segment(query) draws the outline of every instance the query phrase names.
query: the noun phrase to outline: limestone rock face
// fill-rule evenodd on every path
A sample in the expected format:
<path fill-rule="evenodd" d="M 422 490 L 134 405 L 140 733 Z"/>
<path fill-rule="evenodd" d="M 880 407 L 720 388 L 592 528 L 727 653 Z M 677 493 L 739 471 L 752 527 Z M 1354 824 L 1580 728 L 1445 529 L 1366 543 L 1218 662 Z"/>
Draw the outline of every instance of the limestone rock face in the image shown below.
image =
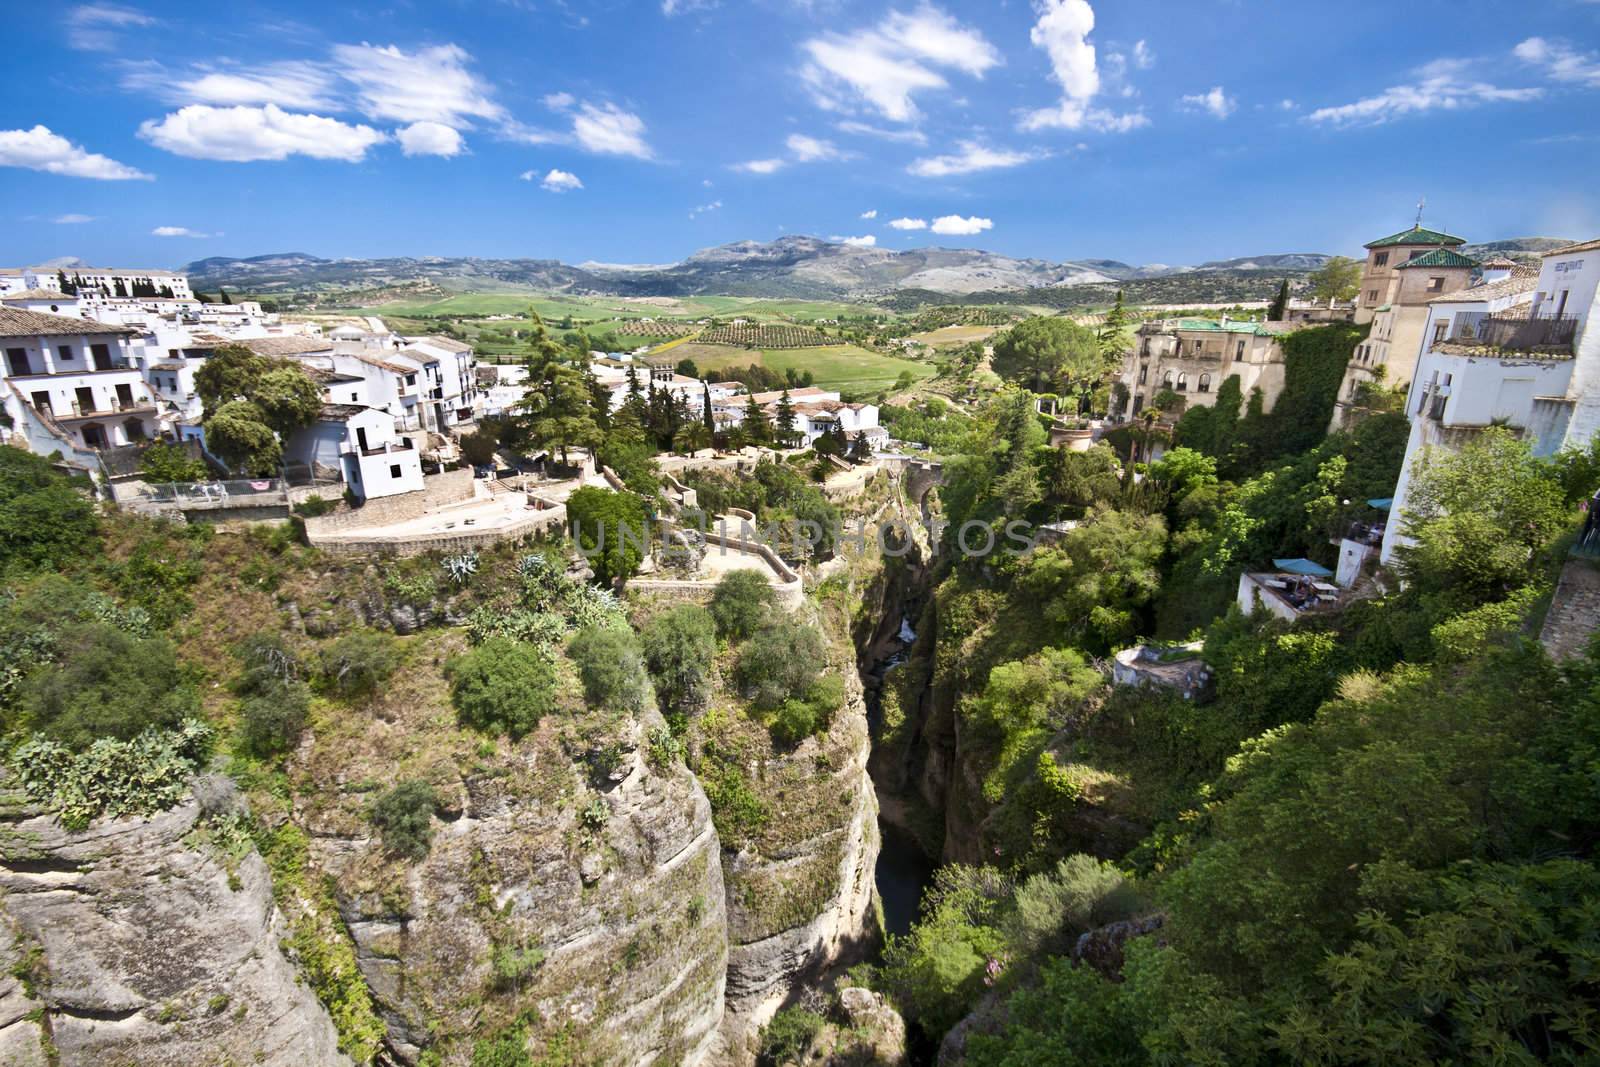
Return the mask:
<path fill-rule="evenodd" d="M 234 864 L 191 837 L 203 809 L 193 800 L 151 819 L 117 819 L 74 834 L 10 796 L 0 834 L 0 957 L 17 977 L 0 983 L 0 1063 L 41 1063 L 46 1030 L 62 1066 L 134 1063 L 151 1067 L 184 1067 L 228 1061 L 293 1067 L 346 1064 L 331 1019 L 278 946 L 288 932 L 274 903 L 266 864 L 253 851 Z"/>
<path fill-rule="evenodd" d="M 847 700 L 825 737 L 810 739 L 766 769 L 761 787 L 773 808 L 772 829 L 749 847 L 723 853 L 728 892 L 727 1016 L 724 1025 L 730 1063 L 752 1063 L 759 1028 L 771 1018 L 800 983 L 840 961 L 858 959 L 878 937 L 873 908 L 874 872 L 879 846 L 876 796 L 866 769 L 870 742 L 859 680 L 851 671 L 845 678 Z"/>
<path fill-rule="evenodd" d="M 436 784 L 444 819 L 425 859 L 411 863 L 386 856 L 377 841 L 351 835 L 359 824 L 351 811 L 334 808 L 304 815 L 318 865 L 333 875 L 342 915 L 356 945 L 359 963 L 389 1029 L 388 1047 L 398 1060 L 413 1064 L 426 1049 L 447 1065 L 471 1062 L 474 1036 L 522 1031 L 530 1051 L 564 1047 L 577 1063 L 715 1063 L 727 956 L 722 869 L 708 801 L 682 762 L 651 764 L 640 738 L 661 720 L 652 709 L 642 721 L 613 724 L 618 733 L 598 737 L 586 728 L 563 740 L 548 729 L 449 787 Z M 579 732 L 604 759 L 598 767 L 571 750 Z"/>

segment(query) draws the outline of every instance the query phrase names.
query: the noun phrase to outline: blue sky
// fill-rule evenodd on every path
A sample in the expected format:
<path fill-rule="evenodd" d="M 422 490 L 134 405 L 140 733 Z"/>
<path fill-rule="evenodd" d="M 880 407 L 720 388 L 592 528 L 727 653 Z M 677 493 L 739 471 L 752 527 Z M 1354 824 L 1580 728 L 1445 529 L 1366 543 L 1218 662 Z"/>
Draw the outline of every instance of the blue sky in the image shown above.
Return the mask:
<path fill-rule="evenodd" d="M 8 56 L 0 102 L 0 262 L 19 265 L 69 253 L 98 264 L 170 266 L 206 256 L 298 251 L 327 256 L 470 255 L 661 263 L 721 242 L 803 233 L 899 247 L 979 247 L 1021 256 L 1179 263 L 1280 251 L 1344 252 L 1410 223 L 1418 196 L 1427 196 L 1427 222 L 1475 240 L 1534 234 L 1590 239 L 1600 231 L 1600 1 L 1303 3 L 1290 0 L 1004 0 L 890 3 L 801 0 L 457 0 L 378 5 L 246 2 L 217 5 L 133 4 L 33 5 L 8 17 Z"/>

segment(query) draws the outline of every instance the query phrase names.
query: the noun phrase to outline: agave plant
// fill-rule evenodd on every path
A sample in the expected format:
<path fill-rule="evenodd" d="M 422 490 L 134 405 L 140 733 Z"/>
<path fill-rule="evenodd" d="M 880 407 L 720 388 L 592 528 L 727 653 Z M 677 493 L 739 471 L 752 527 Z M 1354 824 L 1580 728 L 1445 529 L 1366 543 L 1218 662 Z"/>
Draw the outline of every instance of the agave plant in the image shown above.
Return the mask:
<path fill-rule="evenodd" d="M 478 570 L 478 557 L 476 553 L 467 553 L 459 555 L 451 556 L 442 560 L 442 567 L 449 578 L 458 585 L 465 585 Z"/>

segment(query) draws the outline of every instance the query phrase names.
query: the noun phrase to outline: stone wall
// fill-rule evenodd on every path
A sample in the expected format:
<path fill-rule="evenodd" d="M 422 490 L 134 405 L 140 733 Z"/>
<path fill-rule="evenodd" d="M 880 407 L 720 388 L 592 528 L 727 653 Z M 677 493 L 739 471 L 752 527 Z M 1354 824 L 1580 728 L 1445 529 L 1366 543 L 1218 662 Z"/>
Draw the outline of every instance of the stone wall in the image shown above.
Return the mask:
<path fill-rule="evenodd" d="M 307 520 L 307 532 L 310 543 L 327 553 L 338 556 L 359 556 L 368 555 L 398 558 L 405 558 L 435 551 L 447 554 L 456 554 L 474 551 L 504 541 L 531 535 L 565 522 L 566 510 L 565 505 L 556 505 L 529 513 L 526 518 L 507 525 L 473 530 L 457 529 L 418 534 L 360 537 L 358 532 L 330 538 L 325 532 L 312 533 L 311 524 L 318 520 Z"/>
<path fill-rule="evenodd" d="M 424 490 L 370 500 L 357 509 L 344 504 L 326 515 L 307 520 L 308 537 L 312 538 L 350 528 L 371 525 L 384 525 L 415 518 L 446 505 L 470 499 L 474 494 L 474 475 L 470 467 L 424 477 Z"/>

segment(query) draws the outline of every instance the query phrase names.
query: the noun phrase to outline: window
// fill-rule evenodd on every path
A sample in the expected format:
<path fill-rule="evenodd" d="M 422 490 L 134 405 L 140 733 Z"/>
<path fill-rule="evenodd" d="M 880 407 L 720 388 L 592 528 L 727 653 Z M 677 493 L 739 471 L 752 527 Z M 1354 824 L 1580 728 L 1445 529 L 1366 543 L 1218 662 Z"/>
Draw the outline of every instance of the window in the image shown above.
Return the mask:
<path fill-rule="evenodd" d="M 58 345 L 58 356 L 61 361 L 70 362 L 75 358 L 72 345 Z"/>
<path fill-rule="evenodd" d="M 102 344 L 94 344 L 90 346 L 93 357 L 94 366 L 96 370 L 106 370 L 113 369 L 108 345 Z"/>
<path fill-rule="evenodd" d="M 1558 318 L 1562 316 L 1571 290 L 1563 290 L 1560 295 L 1557 308 L 1554 314 Z"/>
<path fill-rule="evenodd" d="M 1148 364 L 1140 364 L 1137 382 L 1140 385 L 1146 384 L 1148 372 Z"/>
<path fill-rule="evenodd" d="M 1380 268 L 1386 266 L 1389 256 L 1388 252 L 1381 252 L 1375 254 L 1373 261 L 1373 267 Z"/>
<path fill-rule="evenodd" d="M 1235 359 L 1238 360 L 1244 358 L 1246 344 L 1243 339 L 1239 339 L 1236 344 Z"/>
<path fill-rule="evenodd" d="M 1176 390 L 1180 392 L 1187 391 L 1187 373 L 1178 373 L 1176 384 Z"/>
<path fill-rule="evenodd" d="M 9 366 L 9 373 L 14 376 L 28 375 L 33 373 L 27 350 L 23 348 L 6 348 L 6 355 Z"/>
<path fill-rule="evenodd" d="M 1210 393 L 1211 377 L 1209 373 L 1202 373 L 1199 378 L 1197 387 L 1197 391 L 1201 393 Z"/>
<path fill-rule="evenodd" d="M 402 469 L 400 465 L 396 464 L 390 464 L 390 472 L 391 478 L 398 480 L 402 477 Z"/>
<path fill-rule="evenodd" d="M 1163 386 L 1167 388 L 1172 388 L 1174 381 L 1174 371 L 1169 370 L 1165 372 L 1163 380 Z"/>
<path fill-rule="evenodd" d="M 1368 290 L 1366 296 L 1366 302 L 1370 304 L 1377 304 L 1379 295 L 1378 290 Z"/>
<path fill-rule="evenodd" d="M 1442 291 L 1445 280 L 1443 276 L 1430 276 L 1428 280 L 1427 291 L 1432 292 L 1437 292 Z"/>
<path fill-rule="evenodd" d="M 1434 329 L 1433 342 L 1436 345 L 1441 343 L 1445 340 L 1449 325 L 1448 321 L 1436 322 Z"/>
<path fill-rule="evenodd" d="M 1408 262 L 1416 259 L 1425 254 L 1427 254 L 1425 250 L 1414 250 L 1409 253 L 1408 258 Z"/>

